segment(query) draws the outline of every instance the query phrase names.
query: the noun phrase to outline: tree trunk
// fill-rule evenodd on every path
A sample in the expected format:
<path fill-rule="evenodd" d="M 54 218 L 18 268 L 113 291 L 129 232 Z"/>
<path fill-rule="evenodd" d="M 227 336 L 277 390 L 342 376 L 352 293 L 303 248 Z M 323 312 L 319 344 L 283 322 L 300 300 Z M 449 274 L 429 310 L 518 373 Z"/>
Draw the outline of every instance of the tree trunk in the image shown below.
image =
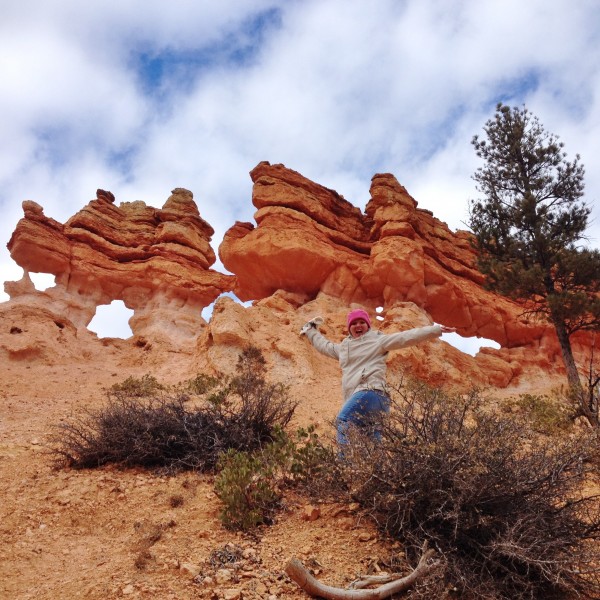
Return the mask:
<path fill-rule="evenodd" d="M 585 392 L 584 392 L 576 365 L 573 355 L 569 336 L 567 332 L 565 323 L 558 319 L 553 321 L 560 346 L 564 365 L 566 369 L 569 385 L 579 404 L 582 413 L 593 427 L 599 427 L 600 423 L 598 415 L 588 404 Z"/>

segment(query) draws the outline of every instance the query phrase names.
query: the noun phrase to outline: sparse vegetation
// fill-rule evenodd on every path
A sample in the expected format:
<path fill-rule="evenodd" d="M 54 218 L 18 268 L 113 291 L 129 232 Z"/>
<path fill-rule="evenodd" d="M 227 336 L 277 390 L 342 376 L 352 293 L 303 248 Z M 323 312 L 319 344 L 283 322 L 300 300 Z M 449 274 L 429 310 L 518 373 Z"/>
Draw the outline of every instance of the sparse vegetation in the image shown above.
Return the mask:
<path fill-rule="evenodd" d="M 514 412 L 523 418 L 533 429 L 539 433 L 550 435 L 557 434 L 568 429 L 574 420 L 576 413 L 574 409 L 568 403 L 565 398 L 546 396 L 548 395 L 526 394 L 521 394 L 517 399 L 512 399 L 506 403 L 505 408 L 510 412 Z"/>
<path fill-rule="evenodd" d="M 222 456 L 219 462 L 219 472 L 215 481 L 215 490 L 223 504 L 221 519 L 226 528 L 247 531 L 261 524 L 270 524 L 282 500 L 285 488 L 293 485 L 300 486 L 305 490 L 323 490 L 326 481 L 332 487 L 336 479 L 333 475 L 338 471 L 333 449 L 322 444 L 312 429 L 299 429 L 294 440 L 281 429 L 272 442 L 253 452 L 238 452 L 231 450 Z"/>
<path fill-rule="evenodd" d="M 426 543 L 435 550 L 438 567 L 411 591 L 411 597 L 505 600 L 565 598 L 569 597 L 596 598 L 600 593 L 600 498 L 584 493 L 595 446 L 592 430 L 578 433 L 568 426 L 570 413 L 554 398 L 524 394 L 512 403 L 510 413 L 494 412 L 478 391 L 459 397 L 413 382 L 400 384 L 393 394 L 393 412 L 374 426 L 380 431 L 379 441 L 362 428 L 349 431 L 350 442 L 340 454 L 337 447 L 320 440 L 313 428 L 301 429 L 293 436 L 285 431 L 296 407 L 289 399 L 284 385 L 266 383 L 263 355 L 251 347 L 240 356 L 234 377 L 198 376 L 174 388 L 166 388 L 148 375 L 141 381 L 130 378 L 109 390 L 109 403 L 104 409 L 60 426 L 54 453 L 64 464 L 79 468 L 115 463 L 173 470 L 190 469 L 215 472 L 215 490 L 222 503 L 221 519 L 225 527 L 246 532 L 272 522 L 285 501 L 286 490 L 293 488 L 315 499 L 354 502 L 376 522 L 384 536 L 400 543 L 413 565 Z M 154 528 L 137 545 L 136 567 L 143 570 L 152 558 L 150 548 L 162 530 Z M 172 509 L 183 505 L 183 495 L 173 494 L 168 501 Z"/>
<path fill-rule="evenodd" d="M 269 523 L 281 499 L 281 493 L 277 485 L 277 465 L 264 458 L 269 453 L 258 453 L 236 452 L 231 450 L 222 456 L 219 465 L 220 471 L 215 481 L 215 490 L 222 502 L 221 520 L 226 528 L 246 531 L 264 523 Z"/>
<path fill-rule="evenodd" d="M 169 503 L 172 508 L 176 508 L 181 507 L 184 503 L 184 499 L 183 495 L 179 494 L 173 494 L 169 499 Z"/>
<path fill-rule="evenodd" d="M 128 467 L 139 466 L 176 471 L 186 469 L 209 471 L 214 469 L 221 454 L 228 450 L 251 451 L 270 441 L 276 429 L 285 427 L 293 415 L 295 404 L 290 400 L 285 385 L 268 383 L 265 379 L 265 360 L 257 349 L 251 347 L 240 354 L 235 375 L 230 377 L 214 377 L 200 376 L 171 390 L 158 383 L 154 377 L 146 376 L 137 380 L 131 377 L 109 389 L 107 405 L 98 411 L 93 411 L 58 425 L 52 451 L 58 462 L 76 468 L 91 468 L 110 463 Z M 191 395 L 196 395 L 195 408 L 187 408 Z"/>
<path fill-rule="evenodd" d="M 584 597 L 596 598 L 600 592 L 600 521 L 599 498 L 585 494 L 586 465 L 594 444 L 583 434 L 565 436 L 542 441 L 518 420 L 486 410 L 479 393 L 474 392 L 467 397 L 452 397 L 439 390 L 415 383 L 398 389 L 390 418 L 380 424 L 382 438 L 379 444 L 359 431 L 352 432 L 352 442 L 345 452 L 344 473 L 350 495 L 371 515 L 385 533 L 404 544 L 409 556 L 416 557 L 425 540 L 438 551 L 445 564 L 445 582 L 435 597 L 444 597 L 445 590 L 455 588 L 459 598 L 507 599 Z"/>
<path fill-rule="evenodd" d="M 156 378 L 149 374 L 145 374 L 140 378 L 136 378 L 132 376 L 126 378 L 123 382 L 112 385 L 110 391 L 114 396 L 121 397 L 150 397 L 162 390 L 166 390 L 166 386 L 160 384 Z"/>

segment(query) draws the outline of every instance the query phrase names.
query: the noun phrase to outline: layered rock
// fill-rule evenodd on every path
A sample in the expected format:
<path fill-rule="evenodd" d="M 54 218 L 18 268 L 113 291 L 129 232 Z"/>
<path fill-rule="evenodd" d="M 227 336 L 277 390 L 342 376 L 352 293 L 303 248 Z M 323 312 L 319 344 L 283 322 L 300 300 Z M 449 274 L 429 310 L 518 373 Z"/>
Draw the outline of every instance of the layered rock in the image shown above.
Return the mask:
<path fill-rule="evenodd" d="M 364 213 L 334 191 L 313 182 L 286 167 L 262 162 L 251 172 L 256 223 L 236 223 L 227 232 L 218 250 L 223 264 L 234 276 L 211 270 L 216 258 L 210 244 L 213 228 L 201 218 L 190 191 L 176 188 L 161 210 L 140 201 L 115 205 L 112 194 L 99 190 L 96 198 L 64 224 L 44 216 L 42 208 L 32 201 L 23 202 L 24 214 L 8 245 L 14 260 L 26 271 L 22 281 L 4 284 L 11 301 L 0 307 L 0 320 L 12 334 L 0 340 L 0 351 L 13 360 L 56 360 L 58 356 L 85 356 L 96 342 L 86 329 L 98 306 L 119 299 L 135 312 L 130 322 L 135 337 L 112 348 L 121 364 L 151 366 L 170 375 L 192 375 L 204 369 L 217 373 L 234 369 L 238 352 L 249 344 L 257 345 L 267 357 L 274 379 L 295 382 L 303 394 L 315 384 L 334 389 L 339 386 L 338 365 L 319 356 L 297 333 L 303 322 L 318 314 L 326 318 L 323 330 L 334 342 L 345 336 L 345 315 L 350 306 L 363 305 L 385 333 L 436 322 L 457 328 L 460 335 L 494 339 L 501 349 L 486 348 L 472 358 L 440 339 L 389 356 L 392 372 L 408 371 L 433 385 L 514 387 L 529 379 L 564 382 L 564 371 L 555 332 L 544 323 L 526 321 L 519 306 L 484 289 L 469 233 L 452 231 L 429 211 L 423 210 L 391 173 L 374 175 Z M 42 293 L 35 290 L 27 272 L 54 273 L 56 286 Z M 209 325 L 201 318 L 201 310 L 229 290 L 254 305 L 245 307 L 225 296 L 216 301 Z M 590 341 L 585 335 L 574 336 L 573 347 L 581 366 L 588 364 Z M 177 352 L 177 369 L 172 364 L 173 351 Z"/>
<path fill-rule="evenodd" d="M 115 204 L 112 193 L 98 190 L 97 198 L 63 224 L 45 216 L 42 207 L 30 200 L 23 203 L 25 216 L 19 222 L 8 244 L 11 256 L 26 272 L 22 284 L 8 282 L 4 287 L 13 302 L 43 305 L 47 309 L 67 318 L 78 328 L 85 328 L 94 316 L 97 306 L 120 300 L 134 312 L 130 325 L 135 335 L 164 332 L 167 337 L 193 337 L 205 323 L 201 316 L 202 309 L 210 304 L 222 293 L 232 288 L 232 277 L 209 269 L 216 259 L 210 243 L 214 230 L 200 215 L 191 192 L 177 187 L 160 210 L 139 201 Z M 56 286 L 42 293 L 27 284 L 29 271 L 55 274 Z"/>
<path fill-rule="evenodd" d="M 528 321 L 519 305 L 484 289 L 484 278 L 477 268 L 472 236 L 466 231 L 453 232 L 429 211 L 418 208 L 418 204 L 390 173 L 373 176 L 370 192 L 371 198 L 363 213 L 334 191 L 314 183 L 284 166 L 262 162 L 252 172 L 256 227 L 250 223 L 237 223 L 227 232 L 219 249 L 219 255 L 225 267 L 236 276 L 235 292 L 242 300 L 267 298 L 277 290 L 306 295 L 309 300 L 325 295 L 338 299 L 343 306 L 361 305 L 371 310 L 382 306 L 382 315 L 398 306 L 413 302 L 433 321 L 456 327 L 461 336 L 491 339 L 501 345 L 501 350 L 485 349 L 471 367 L 471 371 L 483 369 L 489 376 L 476 377 L 477 381 L 504 386 L 521 374 L 523 366 L 519 361 L 531 362 L 536 372 L 562 369 L 559 348 L 553 328 L 542 322 Z M 575 349 L 585 358 L 588 339 L 574 340 Z"/>
<path fill-rule="evenodd" d="M 313 297 L 320 291 L 328 291 L 325 281 L 345 263 L 353 271 L 359 270 L 364 258 L 369 252 L 369 229 L 360 210 L 352 205 L 335 192 L 315 183 L 281 165 L 272 165 L 263 161 L 250 174 L 254 183 L 252 201 L 258 210 L 255 215 L 258 228 L 250 223 L 237 223 L 227 232 L 219 250 L 221 260 L 228 270 L 236 274 L 235 294 L 242 300 L 262 299 L 281 289 L 296 293 L 303 293 Z"/>
<path fill-rule="evenodd" d="M 391 174 L 380 174 L 373 177 L 370 191 L 371 197 L 364 214 L 334 191 L 314 183 L 282 165 L 271 165 L 263 161 L 250 173 L 254 183 L 252 200 L 258 210 L 255 216 L 258 227 L 248 223 L 237 223 L 227 232 L 219 249 L 219 255 L 225 267 L 237 276 L 235 292 L 243 300 L 266 298 L 278 289 L 296 293 L 304 293 L 313 298 L 320 292 L 339 298 L 347 304 L 360 304 L 371 308 L 391 306 L 398 302 L 410 301 L 422 307 L 438 322 L 457 327 L 462 335 L 486 337 L 508 347 L 521 345 L 541 336 L 545 328 L 520 318 L 521 309 L 515 304 L 483 289 L 483 277 L 476 267 L 476 255 L 467 232 L 453 232 L 429 212 L 418 208 L 417 203 Z"/>

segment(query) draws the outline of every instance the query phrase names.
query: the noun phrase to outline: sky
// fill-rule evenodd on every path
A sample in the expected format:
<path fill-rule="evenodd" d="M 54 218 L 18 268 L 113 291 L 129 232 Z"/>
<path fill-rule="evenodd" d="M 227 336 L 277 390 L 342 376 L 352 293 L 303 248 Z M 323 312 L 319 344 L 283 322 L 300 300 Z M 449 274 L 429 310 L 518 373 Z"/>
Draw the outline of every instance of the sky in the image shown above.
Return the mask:
<path fill-rule="evenodd" d="M 578 153 L 586 169 L 586 201 L 593 208 L 588 231 L 590 246 L 600 248 L 600 0 L 263 0 L 18 0 L 0 0 L 0 215 L 0 282 L 20 279 L 22 271 L 12 260 L 5 246 L 22 214 L 21 201 L 31 199 L 43 206 L 45 214 L 63 223 L 95 197 L 97 187 L 114 192 L 117 203 L 139 200 L 160 208 L 176 186 L 192 190 L 201 215 L 216 230 L 211 244 L 216 251 L 225 231 L 237 220 L 254 222 L 249 172 L 262 160 L 282 164 L 335 191 L 363 210 L 368 200 L 372 175 L 391 172 L 418 202 L 454 230 L 467 228 L 468 201 L 478 197 L 472 175 L 481 164 L 470 142 L 494 113 L 497 102 L 527 108 L 562 142 L 570 160 Z M 9 300 L 0 285 L 0 302 Z"/>

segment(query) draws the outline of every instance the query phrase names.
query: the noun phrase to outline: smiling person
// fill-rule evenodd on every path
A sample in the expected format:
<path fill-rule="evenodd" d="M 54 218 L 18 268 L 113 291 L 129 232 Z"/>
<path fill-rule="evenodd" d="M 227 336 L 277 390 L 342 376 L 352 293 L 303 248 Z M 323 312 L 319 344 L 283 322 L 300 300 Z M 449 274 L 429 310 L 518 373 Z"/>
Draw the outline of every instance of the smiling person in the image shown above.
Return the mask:
<path fill-rule="evenodd" d="M 315 318 L 305 324 L 300 331 L 320 353 L 339 361 L 342 372 L 343 405 L 336 419 L 338 443 L 343 444 L 347 443 L 346 433 L 349 425 L 365 426 L 390 411 L 390 401 L 386 386 L 386 359 L 389 351 L 404 348 L 428 340 L 438 338 L 444 333 L 456 332 L 455 328 L 438 325 L 428 326 L 390 334 L 386 334 L 372 329 L 370 317 L 364 309 L 354 309 L 347 314 L 347 324 L 349 335 L 337 344 L 330 341 L 319 332 L 318 327 L 323 319 Z"/>

